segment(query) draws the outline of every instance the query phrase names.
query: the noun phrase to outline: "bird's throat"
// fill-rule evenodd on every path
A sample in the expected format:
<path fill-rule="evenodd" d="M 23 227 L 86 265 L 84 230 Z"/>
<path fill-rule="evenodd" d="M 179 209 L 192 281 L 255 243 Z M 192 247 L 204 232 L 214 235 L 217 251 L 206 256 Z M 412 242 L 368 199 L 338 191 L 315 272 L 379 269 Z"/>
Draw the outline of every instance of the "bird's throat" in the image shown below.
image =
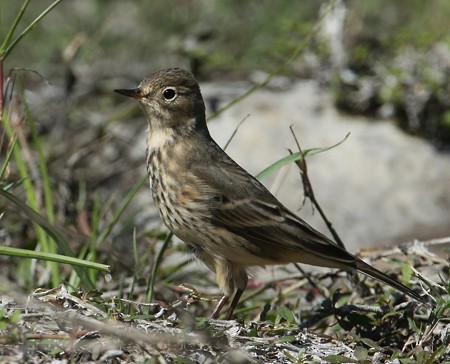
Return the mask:
<path fill-rule="evenodd" d="M 148 132 L 147 141 L 147 145 L 149 149 L 162 149 L 168 145 L 174 143 L 174 130 L 170 128 L 150 128 Z"/>

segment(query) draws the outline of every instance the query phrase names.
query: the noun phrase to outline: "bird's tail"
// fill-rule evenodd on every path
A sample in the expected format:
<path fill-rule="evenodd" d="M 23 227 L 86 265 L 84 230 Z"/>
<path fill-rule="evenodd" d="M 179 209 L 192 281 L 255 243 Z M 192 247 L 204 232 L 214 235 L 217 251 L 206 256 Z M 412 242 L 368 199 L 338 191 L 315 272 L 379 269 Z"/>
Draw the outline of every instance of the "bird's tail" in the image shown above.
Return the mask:
<path fill-rule="evenodd" d="M 357 258 L 356 263 L 356 268 L 361 272 L 371 277 L 381 281 L 387 284 L 401 292 L 420 302 L 425 304 L 430 305 L 426 300 L 417 293 L 396 280 L 391 278 L 382 272 L 377 269 L 366 263 L 362 260 Z"/>

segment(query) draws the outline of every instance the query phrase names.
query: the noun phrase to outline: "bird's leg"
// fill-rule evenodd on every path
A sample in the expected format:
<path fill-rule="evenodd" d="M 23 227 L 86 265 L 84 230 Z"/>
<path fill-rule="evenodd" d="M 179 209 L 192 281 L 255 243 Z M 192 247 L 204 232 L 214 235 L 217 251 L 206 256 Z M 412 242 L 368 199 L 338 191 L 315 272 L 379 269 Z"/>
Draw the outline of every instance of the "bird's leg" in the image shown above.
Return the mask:
<path fill-rule="evenodd" d="M 236 291 L 235 295 L 231 304 L 228 310 L 227 314 L 225 318 L 226 320 L 230 320 L 235 309 L 238 303 L 240 298 L 244 291 L 243 289 L 238 288 Z"/>
<path fill-rule="evenodd" d="M 223 307 L 226 303 L 229 297 L 227 295 L 223 295 L 225 296 L 222 296 L 215 308 L 211 315 L 211 319 L 216 319 L 218 318 Z M 234 300 L 233 301 L 234 303 Z"/>

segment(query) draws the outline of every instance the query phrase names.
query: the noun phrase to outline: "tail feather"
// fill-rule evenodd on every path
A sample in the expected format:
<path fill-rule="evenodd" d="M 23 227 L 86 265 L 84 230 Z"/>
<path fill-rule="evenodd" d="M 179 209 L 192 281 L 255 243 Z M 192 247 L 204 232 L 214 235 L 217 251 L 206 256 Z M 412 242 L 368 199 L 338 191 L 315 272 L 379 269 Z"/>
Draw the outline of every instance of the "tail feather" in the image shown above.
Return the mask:
<path fill-rule="evenodd" d="M 356 268 L 361 272 L 366 275 L 376 279 L 385 283 L 396 289 L 401 292 L 422 303 L 429 305 L 429 303 L 422 297 L 411 289 L 396 280 L 391 278 L 382 272 L 361 260 L 357 258 L 356 263 Z"/>

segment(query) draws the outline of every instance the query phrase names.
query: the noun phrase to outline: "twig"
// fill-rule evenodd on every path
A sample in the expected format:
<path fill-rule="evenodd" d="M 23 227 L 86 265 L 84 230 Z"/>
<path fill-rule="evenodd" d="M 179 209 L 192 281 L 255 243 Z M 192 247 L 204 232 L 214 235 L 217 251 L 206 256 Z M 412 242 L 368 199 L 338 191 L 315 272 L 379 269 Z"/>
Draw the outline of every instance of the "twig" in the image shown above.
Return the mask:
<path fill-rule="evenodd" d="M 313 280 L 311 279 L 311 275 L 304 271 L 304 270 L 298 263 L 294 263 L 294 265 L 299 272 L 302 273 L 305 278 L 313 288 L 317 289 L 323 296 L 327 296 L 324 293 L 323 289 Z"/>
<path fill-rule="evenodd" d="M 306 158 L 301 159 L 296 161 L 296 164 L 300 170 L 300 172 L 303 184 L 305 198 L 309 198 L 315 207 L 326 224 L 334 239 L 338 245 L 345 249 L 346 249 L 344 244 L 328 219 L 323 211 L 316 198 L 313 189 L 308 173 L 307 169 Z M 303 153 L 302 149 L 298 140 L 293 130 L 293 126 L 290 126 L 290 129 L 298 148 L 299 152 Z M 294 153 L 288 148 L 289 153 L 292 154 Z"/>

